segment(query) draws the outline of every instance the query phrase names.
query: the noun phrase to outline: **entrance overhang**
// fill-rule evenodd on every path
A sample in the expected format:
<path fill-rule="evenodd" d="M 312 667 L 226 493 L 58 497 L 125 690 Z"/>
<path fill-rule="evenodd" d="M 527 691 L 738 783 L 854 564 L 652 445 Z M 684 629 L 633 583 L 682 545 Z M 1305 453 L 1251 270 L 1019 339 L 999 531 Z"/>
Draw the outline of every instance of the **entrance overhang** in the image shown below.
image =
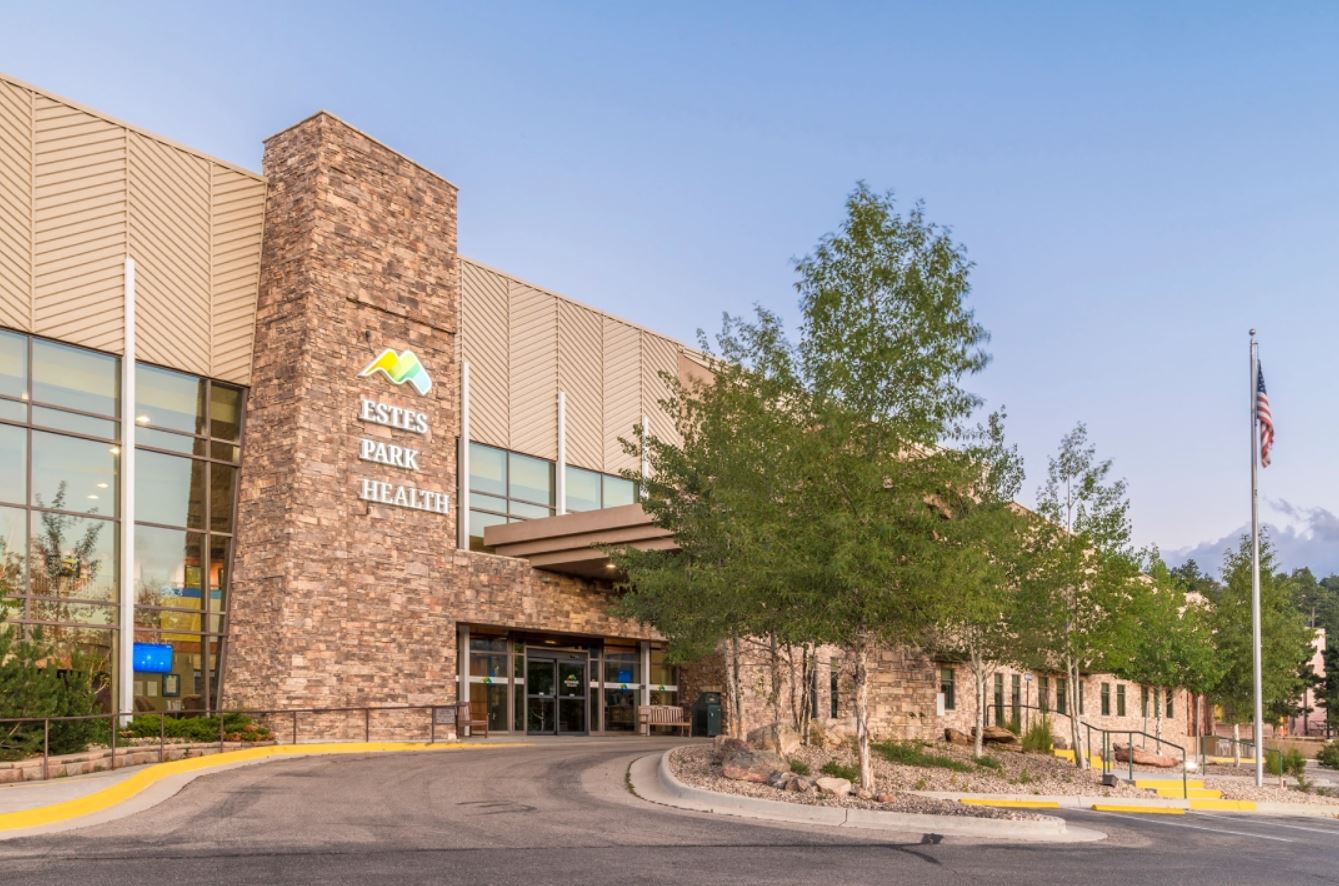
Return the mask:
<path fill-rule="evenodd" d="M 487 527 L 484 531 L 484 544 L 500 555 L 527 559 L 535 568 L 587 578 L 616 578 L 617 574 L 602 547 L 629 547 L 639 550 L 679 550 L 671 532 L 656 525 L 639 503 L 599 510 L 582 512 Z"/>

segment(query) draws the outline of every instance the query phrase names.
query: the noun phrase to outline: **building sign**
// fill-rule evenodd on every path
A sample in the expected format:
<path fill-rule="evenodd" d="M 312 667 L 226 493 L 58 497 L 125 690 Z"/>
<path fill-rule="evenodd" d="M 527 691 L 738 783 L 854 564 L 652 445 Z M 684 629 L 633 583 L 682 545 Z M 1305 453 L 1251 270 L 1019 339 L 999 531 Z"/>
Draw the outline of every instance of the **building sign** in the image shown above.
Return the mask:
<path fill-rule="evenodd" d="M 371 503 L 449 515 L 449 497 L 446 493 L 391 479 L 362 478 L 358 488 L 358 498 Z M 358 376 L 363 379 L 379 373 L 397 385 L 410 384 L 421 396 L 432 388 L 432 381 L 426 369 L 412 351 L 397 352 L 387 347 Z M 361 422 L 419 435 L 428 435 L 429 425 L 427 412 L 387 404 L 365 396 L 360 399 L 356 418 Z M 400 443 L 362 437 L 359 441 L 359 460 L 417 473 L 420 469 L 420 448 Z"/>

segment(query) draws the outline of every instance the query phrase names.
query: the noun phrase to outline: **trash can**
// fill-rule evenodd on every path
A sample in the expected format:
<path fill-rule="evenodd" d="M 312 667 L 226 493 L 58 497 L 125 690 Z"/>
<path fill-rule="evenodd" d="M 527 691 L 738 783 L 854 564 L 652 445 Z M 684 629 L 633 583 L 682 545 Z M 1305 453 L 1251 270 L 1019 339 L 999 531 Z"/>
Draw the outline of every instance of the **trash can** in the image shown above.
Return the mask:
<path fill-rule="evenodd" d="M 692 736 L 716 737 L 722 733 L 722 720 L 723 712 L 720 692 L 704 692 L 699 694 L 691 709 L 692 713 Z"/>

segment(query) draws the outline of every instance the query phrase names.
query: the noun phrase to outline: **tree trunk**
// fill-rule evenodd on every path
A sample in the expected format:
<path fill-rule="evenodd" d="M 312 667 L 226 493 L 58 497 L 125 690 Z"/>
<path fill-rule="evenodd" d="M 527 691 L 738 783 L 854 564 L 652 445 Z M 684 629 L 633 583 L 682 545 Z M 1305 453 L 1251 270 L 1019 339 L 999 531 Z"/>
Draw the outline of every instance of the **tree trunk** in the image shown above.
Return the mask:
<path fill-rule="evenodd" d="M 974 678 L 976 702 L 974 744 L 974 755 L 978 758 L 984 756 L 984 743 L 985 711 L 988 675 L 986 671 L 985 664 L 978 653 L 974 652 L 971 658 Z"/>
<path fill-rule="evenodd" d="M 852 649 L 854 664 L 854 706 L 856 721 L 856 730 L 858 761 L 860 776 L 860 788 L 867 791 L 874 791 L 874 782 L 871 758 L 868 701 L 868 648 L 869 644 L 867 639 L 862 637 Z"/>
<path fill-rule="evenodd" d="M 780 706 L 783 687 L 782 660 L 779 645 L 774 634 L 768 637 L 769 679 L 768 705 L 771 715 L 771 729 L 779 742 L 779 728 L 782 720 Z"/>
<path fill-rule="evenodd" d="M 1155 693 L 1155 705 L 1157 709 L 1155 712 L 1155 727 L 1154 734 L 1157 739 L 1162 739 L 1163 735 L 1163 713 L 1167 699 L 1171 695 L 1165 696 L 1159 699 Z M 1169 694 L 1171 690 L 1166 690 Z"/>
<path fill-rule="evenodd" d="M 1233 746 L 1234 766 L 1239 768 L 1241 765 L 1240 744 L 1240 724 L 1233 722 Z"/>
<path fill-rule="evenodd" d="M 729 648 L 726 666 L 729 700 L 730 725 L 729 733 L 732 737 L 742 739 L 744 734 L 743 726 L 742 701 L 741 656 L 739 638 L 733 635 L 729 641 Z"/>
<path fill-rule="evenodd" d="M 800 695 L 801 701 L 797 726 L 803 744 L 807 746 L 810 740 L 809 732 L 812 713 L 812 707 L 816 702 L 816 698 L 811 698 L 810 694 L 816 687 L 816 650 L 807 644 L 801 646 L 801 661 L 800 678 L 803 689 Z"/>
<path fill-rule="evenodd" d="M 1071 729 L 1072 746 L 1074 750 L 1076 767 L 1082 770 L 1089 769 L 1089 759 L 1083 743 L 1083 731 L 1081 727 L 1081 692 L 1079 666 L 1077 660 L 1070 656 L 1066 656 L 1065 660 Z"/>

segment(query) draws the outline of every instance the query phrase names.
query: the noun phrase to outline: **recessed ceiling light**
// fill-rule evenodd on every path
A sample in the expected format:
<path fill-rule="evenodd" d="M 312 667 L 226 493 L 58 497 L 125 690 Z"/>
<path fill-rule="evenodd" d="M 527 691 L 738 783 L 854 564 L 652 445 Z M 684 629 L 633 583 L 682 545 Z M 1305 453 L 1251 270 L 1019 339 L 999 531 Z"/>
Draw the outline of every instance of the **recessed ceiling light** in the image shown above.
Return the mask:
<path fill-rule="evenodd" d="M 136 417 L 137 424 L 148 424 L 151 419 L 149 415 L 140 415 Z"/>
<path fill-rule="evenodd" d="M 605 570 L 614 570 L 617 568 L 616 565 L 611 562 L 605 564 Z"/>
<path fill-rule="evenodd" d="M 108 452 L 114 455 L 119 455 L 120 450 L 118 446 L 112 446 L 108 448 Z"/>
<path fill-rule="evenodd" d="M 98 500 L 99 496 L 95 494 L 90 494 L 86 497 L 90 500 Z"/>
<path fill-rule="evenodd" d="M 104 489 L 109 488 L 109 484 L 105 482 L 100 482 L 97 484 L 97 488 Z"/>

